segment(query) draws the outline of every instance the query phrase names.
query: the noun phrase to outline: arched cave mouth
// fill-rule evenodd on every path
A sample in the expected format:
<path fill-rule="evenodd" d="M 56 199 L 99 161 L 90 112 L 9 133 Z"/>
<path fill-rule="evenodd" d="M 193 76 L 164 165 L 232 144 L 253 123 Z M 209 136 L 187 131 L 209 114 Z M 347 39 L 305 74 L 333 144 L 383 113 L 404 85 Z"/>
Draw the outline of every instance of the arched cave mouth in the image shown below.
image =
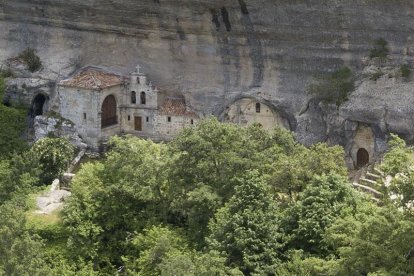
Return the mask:
<path fill-rule="evenodd" d="M 46 96 L 42 94 L 37 94 L 33 100 L 31 107 L 30 113 L 30 117 L 34 118 L 34 117 L 38 116 L 43 115 L 44 111 L 45 104 L 47 100 L 47 98 Z"/>
<path fill-rule="evenodd" d="M 369 155 L 368 151 L 364 148 L 360 148 L 357 153 L 357 168 L 361 168 L 365 166 L 369 163 Z"/>

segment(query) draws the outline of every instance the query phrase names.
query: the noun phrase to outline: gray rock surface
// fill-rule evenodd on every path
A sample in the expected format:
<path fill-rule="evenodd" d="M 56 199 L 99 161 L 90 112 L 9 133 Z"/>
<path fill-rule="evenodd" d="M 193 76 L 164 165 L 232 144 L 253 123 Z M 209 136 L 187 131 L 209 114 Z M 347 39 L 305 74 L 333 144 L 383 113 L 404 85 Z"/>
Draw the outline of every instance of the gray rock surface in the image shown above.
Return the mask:
<path fill-rule="evenodd" d="M 35 136 L 34 140 L 36 141 L 41 139 L 49 135 L 52 135 L 56 137 L 64 137 L 68 138 L 73 145 L 79 149 L 86 149 L 87 145 L 83 142 L 75 128 L 73 124 L 69 121 L 62 118 L 51 116 L 46 116 L 36 116 L 34 120 L 34 130 Z"/>
<path fill-rule="evenodd" d="M 44 214 L 49 215 L 54 211 L 62 207 L 63 207 L 64 201 L 72 194 L 68 191 L 64 190 L 53 190 L 41 196 L 36 199 L 38 210 L 35 211 L 35 213 L 40 214 Z"/>
<path fill-rule="evenodd" d="M 352 137 L 352 126 L 359 122 L 371 125 L 378 137 L 376 141 L 377 149 L 383 149 L 387 133 L 396 132 L 410 141 L 414 141 L 413 116 L 413 82 L 385 76 L 375 81 L 362 79 L 348 102 L 338 109 L 317 104 L 305 108 L 309 99 L 305 89 L 316 73 L 331 72 L 344 65 L 351 67 L 354 72 L 361 72 L 366 65 L 366 59 L 375 39 L 384 38 L 389 44 L 390 56 L 396 66 L 403 63 L 412 63 L 414 54 L 414 2 L 410 0 L 329 0 L 325 1 L 259 0 L 202 0 L 198 1 L 182 0 L 120 0 L 116 1 L 104 0 L 87 1 L 71 0 L 38 1 L 22 0 L 4 0 L 0 5 L 0 60 L 4 61 L 14 56 L 27 47 L 36 48 L 43 63 L 42 70 L 26 77 L 54 82 L 70 74 L 76 69 L 86 65 L 109 67 L 122 73 L 132 71 L 136 64 L 140 63 L 145 71 L 162 92 L 171 94 L 184 93 L 189 103 L 201 114 L 221 115 L 228 104 L 245 95 L 261 99 L 269 103 L 289 118 L 298 138 L 306 144 L 324 141 L 346 145 L 348 137 Z"/>

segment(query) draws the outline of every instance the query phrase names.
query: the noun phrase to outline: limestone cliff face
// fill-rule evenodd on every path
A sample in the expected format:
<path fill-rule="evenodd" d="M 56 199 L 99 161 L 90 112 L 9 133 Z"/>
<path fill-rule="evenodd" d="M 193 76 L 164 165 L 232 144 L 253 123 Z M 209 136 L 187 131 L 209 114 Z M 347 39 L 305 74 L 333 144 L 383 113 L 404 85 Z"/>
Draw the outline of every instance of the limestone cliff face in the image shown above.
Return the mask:
<path fill-rule="evenodd" d="M 265 101 L 287 116 L 304 141 L 311 142 L 328 139 L 330 129 L 325 114 L 299 114 L 307 102 L 306 87 L 315 73 L 332 71 L 346 65 L 357 71 L 363 68 L 363 58 L 367 56 L 374 40 L 383 37 L 389 44 L 392 60 L 397 64 L 412 61 L 414 52 L 414 2 L 409 0 L 187 0 L 3 0 L 0 4 L 0 59 L 4 60 L 15 55 L 26 47 L 36 47 L 45 66 L 39 77 L 55 80 L 69 74 L 78 67 L 92 64 L 116 69 L 122 72 L 132 71 L 137 62 L 161 90 L 170 93 L 184 93 L 189 101 L 199 113 L 220 115 L 227 105 L 244 95 L 248 95 Z M 351 102 L 341 114 L 343 120 L 360 121 L 379 125 L 384 116 L 378 112 L 370 112 L 370 103 L 356 105 Z"/>

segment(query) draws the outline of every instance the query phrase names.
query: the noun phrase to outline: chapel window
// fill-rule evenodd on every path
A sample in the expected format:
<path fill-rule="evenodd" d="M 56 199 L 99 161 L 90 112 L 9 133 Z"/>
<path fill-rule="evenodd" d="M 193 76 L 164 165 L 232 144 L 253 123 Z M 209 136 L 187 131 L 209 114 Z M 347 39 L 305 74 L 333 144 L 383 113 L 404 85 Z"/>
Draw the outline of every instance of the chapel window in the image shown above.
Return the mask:
<path fill-rule="evenodd" d="M 131 104 L 136 104 L 136 93 L 137 92 L 133 91 L 131 93 Z"/>
<path fill-rule="evenodd" d="M 140 98 L 141 100 L 141 104 L 145 105 L 146 103 L 146 93 L 145 92 L 141 92 Z"/>

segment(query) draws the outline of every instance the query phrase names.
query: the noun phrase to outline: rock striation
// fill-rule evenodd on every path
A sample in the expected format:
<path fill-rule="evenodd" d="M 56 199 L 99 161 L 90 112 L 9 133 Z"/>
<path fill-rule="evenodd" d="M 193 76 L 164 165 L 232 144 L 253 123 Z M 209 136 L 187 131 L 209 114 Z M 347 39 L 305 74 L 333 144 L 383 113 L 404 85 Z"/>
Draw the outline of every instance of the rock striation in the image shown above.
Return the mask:
<path fill-rule="evenodd" d="M 4 61 L 15 56 L 28 46 L 37 49 L 43 63 L 43 71 L 36 73 L 39 79 L 55 82 L 86 65 L 97 65 L 117 70 L 121 73 L 130 72 L 138 62 L 151 79 L 156 80 L 161 90 L 171 94 L 184 93 L 188 102 L 202 115 L 213 114 L 219 116 L 232 103 L 244 96 L 252 97 L 265 102 L 281 114 L 286 114 L 287 119 L 300 140 L 306 144 L 324 141 L 346 145 L 351 142 L 358 124 L 366 124 L 372 127 L 376 137 L 377 149 L 382 151 L 388 132 L 395 132 L 401 134 L 410 141 L 414 140 L 412 121 L 413 86 L 411 81 L 383 77 L 375 81 L 362 78 L 347 103 L 338 109 L 320 104 L 309 104 L 309 96 L 306 92 L 307 86 L 315 74 L 333 71 L 343 66 L 349 66 L 354 72 L 362 73 L 367 64 L 365 60 L 374 40 L 382 38 L 388 42 L 390 50 L 390 58 L 395 66 L 405 63 L 412 64 L 414 52 L 414 2 L 410 0 L 308 0 L 197 0 L 116 0 L 3 0 L 0 4 L 0 60 Z M 49 84 L 48 88 L 52 94 L 54 87 Z"/>

